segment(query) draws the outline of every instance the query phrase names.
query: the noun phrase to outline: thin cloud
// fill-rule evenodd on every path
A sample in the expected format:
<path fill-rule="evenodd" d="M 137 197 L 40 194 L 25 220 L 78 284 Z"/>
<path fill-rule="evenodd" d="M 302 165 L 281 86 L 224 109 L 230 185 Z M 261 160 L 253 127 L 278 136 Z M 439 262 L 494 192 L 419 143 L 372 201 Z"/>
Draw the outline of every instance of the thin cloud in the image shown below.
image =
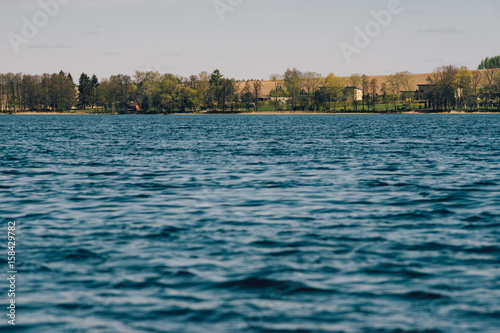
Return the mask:
<path fill-rule="evenodd" d="M 442 58 L 422 58 L 424 59 L 412 60 L 413 63 L 443 63 L 444 61 L 444 59 Z"/>
<path fill-rule="evenodd" d="M 465 31 L 456 29 L 457 28 L 435 28 L 437 29 L 432 29 L 418 30 L 415 32 L 420 33 L 427 33 L 446 34 L 461 34 L 465 33 Z"/>
<path fill-rule="evenodd" d="M 404 12 L 404 15 L 413 16 L 421 16 L 429 13 L 428 11 L 422 10 L 408 10 Z"/>
<path fill-rule="evenodd" d="M 42 43 L 38 44 L 31 45 L 27 48 L 36 49 L 68 49 L 72 48 L 71 46 L 63 44 L 57 43 L 55 44 Z"/>
<path fill-rule="evenodd" d="M 101 8 L 105 7 L 109 8 L 118 7 L 139 6 L 150 5 L 177 5 L 188 1 L 193 2 L 197 2 L 202 3 L 207 0 L 182 0 L 184 1 L 176 0 L 88 0 L 80 2 L 75 2 L 74 5 L 75 6 L 90 8 Z"/>

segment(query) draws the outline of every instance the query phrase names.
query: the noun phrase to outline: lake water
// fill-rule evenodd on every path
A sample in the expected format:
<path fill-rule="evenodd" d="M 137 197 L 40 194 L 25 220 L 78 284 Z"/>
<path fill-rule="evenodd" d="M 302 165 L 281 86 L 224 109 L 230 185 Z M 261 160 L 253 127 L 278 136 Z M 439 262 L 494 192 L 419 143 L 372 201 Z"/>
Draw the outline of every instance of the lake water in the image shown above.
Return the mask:
<path fill-rule="evenodd" d="M 0 257 L 2 307 L 0 327 L 1 332 L 151 332 L 188 333 L 369 332 L 499 332 L 500 320 L 500 115 L 272 115 L 260 116 L 0 116 L 0 218 L 4 227 L 1 245 L 5 251 L 8 221 L 17 221 L 17 327 L 7 325 L 7 255 Z"/>

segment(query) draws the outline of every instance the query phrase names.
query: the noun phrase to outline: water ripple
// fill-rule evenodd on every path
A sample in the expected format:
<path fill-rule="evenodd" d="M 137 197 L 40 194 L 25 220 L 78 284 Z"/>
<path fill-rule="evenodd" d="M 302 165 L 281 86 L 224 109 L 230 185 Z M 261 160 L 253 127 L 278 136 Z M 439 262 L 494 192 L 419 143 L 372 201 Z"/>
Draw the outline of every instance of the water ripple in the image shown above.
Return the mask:
<path fill-rule="evenodd" d="M 215 116 L 211 117 L 161 116 L 0 116 L 0 219 L 18 221 L 19 319 L 18 332 L 215 332 L 220 333 L 333 332 L 427 333 L 436 332 L 497 332 L 500 325 L 500 245 L 500 170 L 499 163 L 500 117 L 495 115 L 447 116 L 418 115 L 414 116 Z M 3 322 L 0 331 L 14 331 Z"/>

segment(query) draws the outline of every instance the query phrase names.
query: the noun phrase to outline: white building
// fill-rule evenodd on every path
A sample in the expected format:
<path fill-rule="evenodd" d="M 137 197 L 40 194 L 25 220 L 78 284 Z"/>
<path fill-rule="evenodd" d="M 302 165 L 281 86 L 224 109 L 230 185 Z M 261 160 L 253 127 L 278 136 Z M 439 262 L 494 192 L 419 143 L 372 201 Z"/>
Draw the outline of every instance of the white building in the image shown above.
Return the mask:
<path fill-rule="evenodd" d="M 362 101 L 363 99 L 363 89 L 355 87 L 346 87 L 344 92 L 345 96 L 348 100 L 357 101 Z"/>

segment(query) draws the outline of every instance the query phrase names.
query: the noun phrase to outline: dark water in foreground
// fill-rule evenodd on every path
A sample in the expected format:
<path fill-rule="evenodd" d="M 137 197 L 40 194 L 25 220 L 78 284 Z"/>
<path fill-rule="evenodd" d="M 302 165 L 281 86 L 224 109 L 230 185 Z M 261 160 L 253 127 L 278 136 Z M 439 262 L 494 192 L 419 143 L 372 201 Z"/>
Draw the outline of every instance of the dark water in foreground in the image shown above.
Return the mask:
<path fill-rule="evenodd" d="M 500 314 L 500 115 L 332 116 L 307 116 L 0 116 L 0 216 L 5 236 L 7 221 L 17 220 L 18 301 L 18 332 L 232 332 L 499 332 Z M 6 255 L 0 256 L 1 300 L 7 300 Z M 0 331 L 9 332 L 5 308 L 2 304 Z M 8 242 L 2 237 L 2 253 Z"/>

